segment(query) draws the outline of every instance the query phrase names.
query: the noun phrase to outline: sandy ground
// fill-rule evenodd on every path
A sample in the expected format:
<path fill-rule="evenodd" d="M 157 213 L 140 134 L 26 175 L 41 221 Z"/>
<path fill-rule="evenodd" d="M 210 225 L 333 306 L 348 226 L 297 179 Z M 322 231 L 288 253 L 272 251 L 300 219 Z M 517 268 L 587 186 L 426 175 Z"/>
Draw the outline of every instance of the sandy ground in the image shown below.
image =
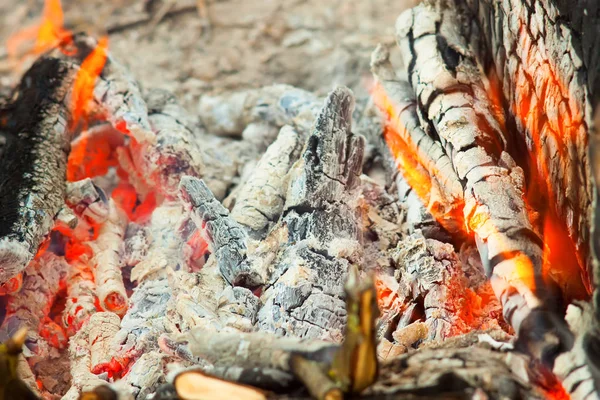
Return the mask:
<path fill-rule="evenodd" d="M 76 30 L 86 30 L 99 35 L 108 30 L 111 50 L 119 60 L 129 65 L 144 87 L 157 87 L 172 90 L 187 108 L 193 111 L 200 96 L 206 92 L 279 83 L 288 83 L 324 94 L 339 84 L 349 85 L 359 97 L 364 95 L 367 81 L 370 76 L 368 66 L 370 53 L 378 42 L 393 43 L 394 24 L 396 17 L 417 0 L 219 0 L 206 0 L 206 18 L 201 17 L 196 6 L 196 0 L 63 0 L 66 25 Z M 43 0 L 0 0 L 0 43 L 4 43 L 10 34 L 39 20 L 43 7 Z M 17 77 L 9 72 L 4 45 L 0 49 L 0 81 L 5 87 L 11 85 Z M 165 10 L 171 11 L 161 19 L 157 17 Z"/>

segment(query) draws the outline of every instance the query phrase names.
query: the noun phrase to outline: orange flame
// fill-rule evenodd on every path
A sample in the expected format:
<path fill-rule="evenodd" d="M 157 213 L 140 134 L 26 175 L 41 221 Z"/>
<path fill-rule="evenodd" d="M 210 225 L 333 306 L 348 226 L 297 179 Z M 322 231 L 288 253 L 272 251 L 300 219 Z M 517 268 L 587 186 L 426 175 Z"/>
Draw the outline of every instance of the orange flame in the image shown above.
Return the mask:
<path fill-rule="evenodd" d="M 415 192 L 426 207 L 429 203 L 430 195 L 433 185 L 431 176 L 443 176 L 443 172 L 434 167 L 432 171 L 427 170 L 435 164 L 426 155 L 418 151 L 416 144 L 411 141 L 409 135 L 403 134 L 406 128 L 399 123 L 399 116 L 400 112 L 394 102 L 390 99 L 382 85 L 377 83 L 371 92 L 374 103 L 384 114 L 386 118 L 384 130 L 384 139 L 394 158 L 399 169 L 407 183 Z M 461 226 L 463 203 L 455 201 L 449 215 L 447 210 L 434 207 L 427 207 L 432 216 L 445 228 L 450 232 L 456 230 L 456 226 Z M 449 227 L 449 221 L 452 221 L 453 225 Z"/>
<path fill-rule="evenodd" d="M 71 32 L 63 28 L 64 18 L 60 0 L 45 0 L 43 15 L 42 19 L 39 25 L 35 25 L 24 29 L 12 35 L 7 41 L 6 46 L 8 55 L 13 59 L 18 57 L 19 51 L 23 44 L 30 41 L 35 40 L 34 47 L 24 54 L 33 54 L 38 55 L 70 39 Z"/>
<path fill-rule="evenodd" d="M 100 75 L 106 62 L 107 57 L 108 37 L 100 38 L 96 47 L 83 61 L 75 79 L 72 95 L 72 118 L 71 123 L 74 128 L 81 123 L 85 123 L 90 111 L 90 103 L 93 98 L 94 85 L 96 80 Z"/>
<path fill-rule="evenodd" d="M 570 233 L 566 224 L 559 218 L 557 199 L 564 194 L 558 194 L 557 190 L 584 185 L 580 178 L 569 170 L 563 172 L 560 185 L 557 185 L 549 178 L 554 175 L 550 170 L 548 149 L 556 153 L 550 156 L 564 160 L 571 159 L 575 162 L 579 162 L 570 151 L 582 140 L 586 140 L 583 110 L 579 108 L 567 84 L 562 81 L 557 73 L 552 57 L 529 57 L 529 46 L 517 46 L 517 51 L 528 54 L 519 54 L 525 74 L 519 74 L 514 96 L 515 100 L 511 110 L 517 121 L 529 136 L 528 145 L 532 172 L 528 196 L 529 203 L 542 211 L 544 219 L 544 272 L 546 277 L 550 277 L 558 283 L 566 296 L 567 301 L 589 298 L 591 291 L 591 282 L 586 266 L 587 250 L 586 246 L 577 244 L 578 239 Z M 526 73 L 534 77 L 536 82 L 543 81 L 535 86 L 544 88 L 539 96 L 526 78 Z M 520 30 L 524 30 L 525 22 L 520 20 Z M 573 213 L 579 213 L 576 208 Z"/>

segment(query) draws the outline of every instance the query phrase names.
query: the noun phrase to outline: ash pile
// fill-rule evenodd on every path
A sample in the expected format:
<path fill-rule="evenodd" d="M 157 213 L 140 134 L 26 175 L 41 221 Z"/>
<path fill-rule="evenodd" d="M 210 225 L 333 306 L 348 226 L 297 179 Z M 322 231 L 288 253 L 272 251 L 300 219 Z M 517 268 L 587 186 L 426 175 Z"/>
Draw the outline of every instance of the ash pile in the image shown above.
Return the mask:
<path fill-rule="evenodd" d="M 339 399 L 345 395 L 474 398 L 597 398 L 598 324 L 594 299 L 593 206 L 592 86 L 584 83 L 589 63 L 567 22 L 561 29 L 533 18 L 539 13 L 559 19 L 559 10 L 552 4 L 511 9 L 492 1 L 428 1 L 398 17 L 397 40 L 405 66 L 398 69 L 391 65 L 387 48 L 380 46 L 372 53 L 373 96 L 357 100 L 347 87 L 334 88 L 325 99 L 286 84 L 203 96 L 194 112 L 183 109 L 168 91 L 141 88 L 131 73 L 108 53 L 106 40 L 65 32 L 36 59 L 10 97 L 0 100 L 0 284 L 0 342 L 0 360 L 12 374 L 0 390 L 19 390 L 30 398 L 98 399 L 297 398 Z M 556 65 L 547 55 L 559 51 L 569 56 Z M 535 43 L 523 26 L 537 26 Z"/>

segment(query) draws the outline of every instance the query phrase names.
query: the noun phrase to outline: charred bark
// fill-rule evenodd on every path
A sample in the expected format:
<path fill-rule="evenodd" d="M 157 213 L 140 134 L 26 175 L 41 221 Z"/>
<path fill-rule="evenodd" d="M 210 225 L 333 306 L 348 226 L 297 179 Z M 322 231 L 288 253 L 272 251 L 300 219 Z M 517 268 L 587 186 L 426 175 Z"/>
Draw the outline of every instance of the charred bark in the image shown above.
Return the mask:
<path fill-rule="evenodd" d="M 75 70 L 68 64 L 56 58 L 46 57 L 36 62 L 25 75 L 20 86 L 17 90 L 15 101 L 0 111 L 3 121 L 0 127 L 0 132 L 6 141 L 0 161 L 0 284 L 5 282 L 23 270 L 36 253 L 39 245 L 52 226 L 54 219 L 64 203 L 66 165 L 71 134 L 66 127 L 70 117 L 68 107 L 69 93 L 75 77 Z"/>

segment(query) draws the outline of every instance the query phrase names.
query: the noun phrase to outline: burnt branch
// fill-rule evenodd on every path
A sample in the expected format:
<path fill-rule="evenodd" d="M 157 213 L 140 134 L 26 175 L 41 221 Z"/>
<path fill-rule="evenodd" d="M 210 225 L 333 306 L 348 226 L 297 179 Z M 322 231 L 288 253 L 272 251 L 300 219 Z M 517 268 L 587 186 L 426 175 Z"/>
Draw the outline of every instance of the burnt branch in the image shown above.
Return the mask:
<path fill-rule="evenodd" d="M 64 204 L 66 165 L 71 135 L 67 128 L 70 116 L 68 107 L 69 93 L 75 77 L 75 70 L 68 64 L 56 58 L 46 57 L 36 62 L 25 75 L 21 85 L 17 90 L 17 99 L 0 113 L 7 120 L 0 125 L 0 133 L 6 140 L 0 162 L 0 283 L 4 283 L 25 268 L 28 262 L 32 259 L 44 237 L 53 225 L 54 218 Z"/>

